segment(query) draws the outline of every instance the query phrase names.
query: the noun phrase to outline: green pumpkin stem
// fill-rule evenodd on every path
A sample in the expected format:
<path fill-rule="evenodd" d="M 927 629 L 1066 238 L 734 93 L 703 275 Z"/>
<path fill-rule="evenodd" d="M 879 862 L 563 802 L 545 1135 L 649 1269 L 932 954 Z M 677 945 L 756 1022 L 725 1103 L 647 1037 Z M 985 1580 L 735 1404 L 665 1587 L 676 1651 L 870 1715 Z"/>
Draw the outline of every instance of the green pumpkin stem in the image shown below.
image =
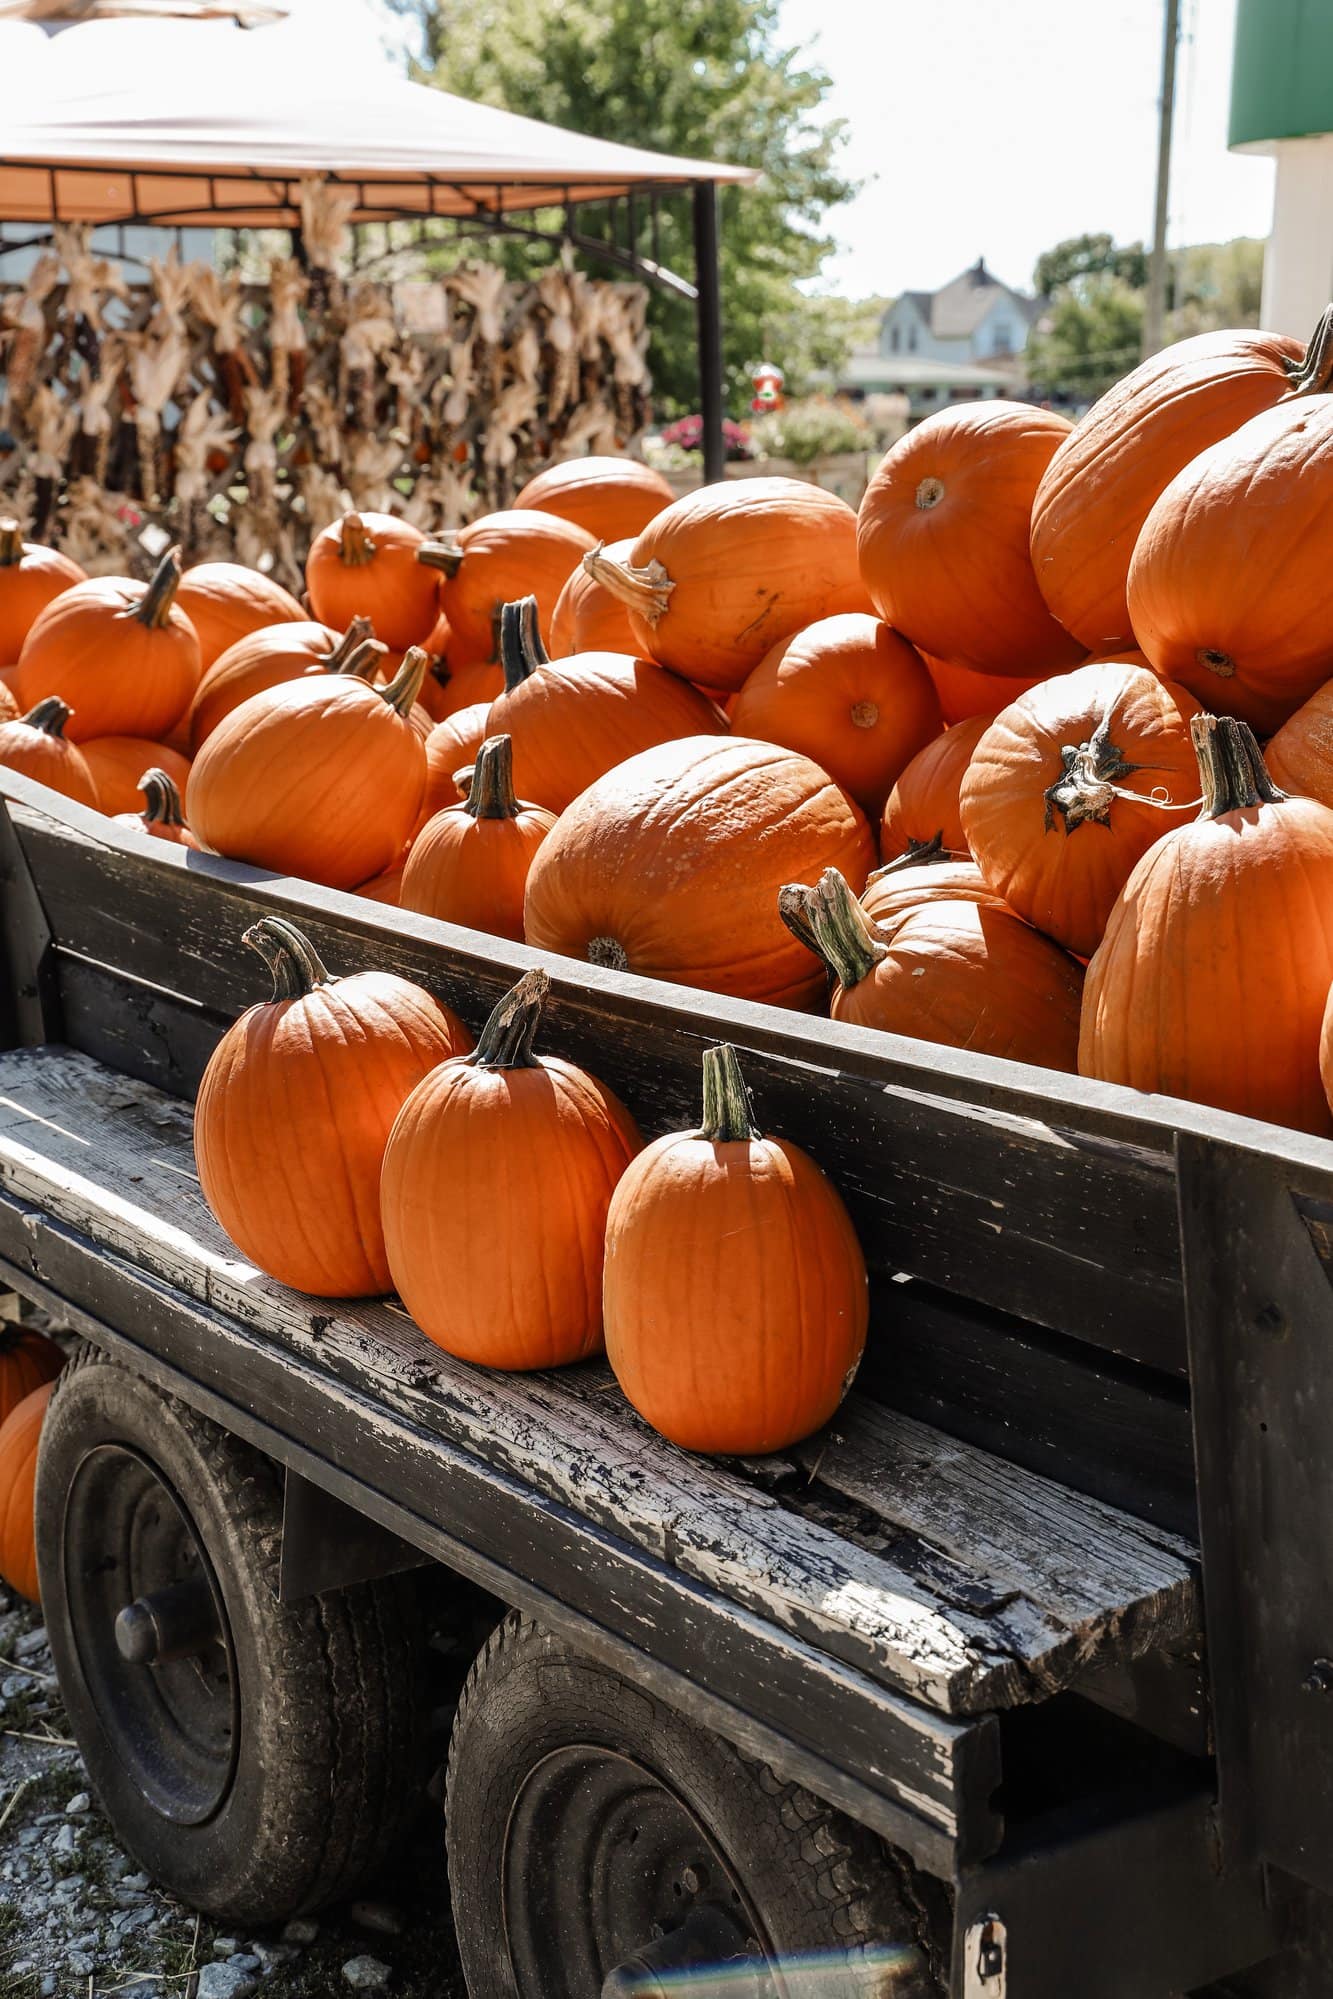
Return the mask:
<path fill-rule="evenodd" d="M 549 975 L 538 967 L 526 974 L 497 1004 L 481 1033 L 475 1051 L 468 1059 L 474 1066 L 504 1069 L 538 1066 L 531 1050 L 549 989 Z"/>
<path fill-rule="evenodd" d="M 1301 362 L 1288 361 L 1285 365 L 1292 395 L 1325 394 L 1333 385 L 1333 303 L 1324 309 Z"/>
<path fill-rule="evenodd" d="M 1256 740 L 1248 725 L 1237 718 L 1200 713 L 1191 719 L 1191 737 L 1199 762 L 1202 786 L 1201 818 L 1216 818 L 1235 811 L 1284 802 L 1287 795 L 1274 784 L 1266 768 Z"/>
<path fill-rule="evenodd" d="M 906 852 L 868 874 L 866 886 L 916 867 L 946 862 L 959 858 L 944 847 L 942 831 L 937 833 L 928 841 L 918 841 L 909 837 Z"/>
<path fill-rule="evenodd" d="M 144 796 L 145 805 L 142 817 L 146 824 L 153 826 L 160 825 L 182 828 L 186 825 L 181 798 L 177 786 L 169 774 L 160 768 L 152 767 L 144 772 L 139 781 L 138 788 Z"/>
<path fill-rule="evenodd" d="M 795 937 L 822 959 L 845 990 L 858 986 L 885 954 L 887 946 L 878 938 L 861 905 L 838 870 L 829 867 L 814 888 L 790 884 L 779 891 L 779 915 Z"/>
<path fill-rule="evenodd" d="M 164 553 L 142 598 L 130 614 L 151 629 L 159 629 L 166 625 L 182 578 L 181 548 L 176 544 Z"/>
<path fill-rule="evenodd" d="M 339 531 L 339 551 L 341 562 L 348 567 L 359 567 L 368 564 L 377 553 L 377 546 L 360 513 L 350 512 L 342 518 Z"/>
<path fill-rule="evenodd" d="M 347 663 L 363 643 L 374 636 L 372 620 L 366 616 L 359 616 L 352 619 L 348 626 L 324 661 L 324 669 L 329 672 L 341 672 L 347 670 Z"/>
<path fill-rule="evenodd" d="M 406 652 L 396 675 L 384 686 L 374 690 L 404 718 L 408 716 L 420 693 L 430 661 L 430 656 L 422 647 L 411 647 Z"/>
<path fill-rule="evenodd" d="M 483 742 L 471 771 L 464 809 L 474 819 L 512 819 L 518 816 L 520 808 L 513 786 L 511 737 L 503 734 L 488 738 Z M 464 774 L 457 773 L 455 782 Z"/>
<path fill-rule="evenodd" d="M 0 568 L 13 566 L 21 562 L 23 551 L 23 540 L 21 528 L 17 520 L 11 517 L 2 517 L 0 521 Z"/>
<path fill-rule="evenodd" d="M 244 932 L 242 941 L 262 957 L 271 971 L 274 982 L 272 1002 L 303 998 L 317 987 L 331 983 L 330 976 L 310 941 L 294 926 L 279 917 L 264 917 Z"/>
<path fill-rule="evenodd" d="M 504 604 L 500 614 L 498 649 L 506 692 L 511 692 L 521 685 L 541 666 L 550 663 L 540 635 L 538 606 L 535 596 L 530 595 L 522 599 Z"/>
<path fill-rule="evenodd" d="M 366 638 L 353 648 L 340 667 L 334 668 L 331 658 L 326 664 L 325 671 L 336 671 L 368 682 L 373 681 L 380 662 L 387 654 L 388 648 L 381 642 L 372 638 Z"/>
<path fill-rule="evenodd" d="M 74 711 L 59 697 L 52 695 L 41 700 L 21 719 L 25 725 L 53 737 L 62 737 L 66 726 Z"/>
<path fill-rule="evenodd" d="M 717 1143 L 747 1142 L 761 1138 L 762 1134 L 755 1122 L 749 1093 L 734 1048 L 727 1043 L 704 1049 L 702 1060 L 702 1109 L 701 1136 Z"/>
<path fill-rule="evenodd" d="M 463 560 L 465 551 L 456 533 L 451 531 L 442 538 L 424 541 L 415 552 L 415 560 L 425 566 L 438 570 L 449 580 L 456 576 Z"/>

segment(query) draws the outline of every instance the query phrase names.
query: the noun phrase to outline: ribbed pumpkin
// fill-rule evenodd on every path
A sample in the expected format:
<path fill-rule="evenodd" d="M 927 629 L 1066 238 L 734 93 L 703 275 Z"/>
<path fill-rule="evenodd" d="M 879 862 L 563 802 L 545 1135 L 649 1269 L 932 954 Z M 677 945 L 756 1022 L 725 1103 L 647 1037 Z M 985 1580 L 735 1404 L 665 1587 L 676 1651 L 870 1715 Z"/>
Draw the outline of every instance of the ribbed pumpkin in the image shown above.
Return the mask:
<path fill-rule="evenodd" d="M 909 845 L 906 852 L 870 874 L 859 899 L 867 918 L 882 930 L 890 929 L 898 918 L 936 901 L 970 901 L 1003 909 L 1008 905 L 988 885 L 974 860 L 951 854 L 938 839 L 924 844 Z"/>
<path fill-rule="evenodd" d="M 912 757 L 942 731 L 939 703 L 928 672 L 916 651 L 881 621 L 866 613 L 846 613 L 816 622 L 777 644 L 750 674 L 731 706 L 730 721 L 735 734 L 766 740 L 806 755 L 828 772 L 873 818 L 881 813 L 891 787 Z"/>
<path fill-rule="evenodd" d="M 0 1426 L 0 1580 L 32 1603 L 40 1600 L 34 1528 L 35 1479 L 41 1430 L 55 1382 L 48 1381 L 21 1400 Z"/>
<path fill-rule="evenodd" d="M 279 624 L 306 622 L 307 614 L 296 598 L 272 578 L 241 564 L 225 561 L 199 563 L 185 571 L 177 591 L 176 602 L 193 624 L 199 641 L 202 667 L 205 673 L 221 655 L 250 634 Z"/>
<path fill-rule="evenodd" d="M 166 773 L 183 797 L 188 782 L 190 760 L 163 743 L 140 737 L 112 736 L 89 740 L 79 746 L 93 779 L 99 810 L 108 815 L 137 813 L 141 802 L 139 780 L 147 768 L 156 768 Z"/>
<path fill-rule="evenodd" d="M 358 897 L 376 901 L 390 907 L 400 907 L 401 888 L 405 867 L 405 862 L 373 877 L 357 887 L 354 892 Z"/>
<path fill-rule="evenodd" d="M 529 594 L 536 596 L 543 638 L 549 637 L 551 618 L 565 581 L 580 558 L 595 546 L 593 538 L 573 523 L 539 509 L 512 509 L 482 516 L 448 540 L 445 578 L 440 591 L 441 608 L 450 625 L 458 665 L 498 659 L 499 621 L 503 605 Z M 482 697 L 470 690 L 460 705 Z"/>
<path fill-rule="evenodd" d="M 859 810 L 825 773 L 803 756 L 745 738 L 694 737 L 659 746 L 621 764 L 581 794 L 542 845 L 529 875 L 524 930 L 528 943 L 566 956 L 684 985 L 787 1006 L 816 1005 L 823 994 L 822 975 L 783 930 L 775 904 L 779 886 L 794 877 L 814 878 L 830 864 L 862 883 L 874 859 L 872 835 Z"/>
<path fill-rule="evenodd" d="M 589 574 L 628 607 L 637 650 L 710 690 L 733 693 L 776 642 L 820 618 L 870 608 L 856 566 L 856 518 L 842 500 L 816 486 L 787 478 L 760 478 L 710 484 L 678 500 L 654 518 L 636 540 L 629 559 L 615 560 L 602 548 L 585 561 Z"/>
<path fill-rule="evenodd" d="M 84 570 L 70 558 L 38 543 L 24 543 L 18 522 L 10 517 L 0 518 L 0 663 L 16 662 L 32 624 L 50 602 L 74 584 L 86 580 Z"/>
<path fill-rule="evenodd" d="M 567 579 L 556 602 L 550 623 L 550 647 L 553 657 L 563 658 L 587 651 L 610 651 L 636 655 L 639 650 L 626 605 L 592 576 L 580 558 Z M 632 538 L 606 543 L 602 552 L 610 560 L 628 561 L 635 543 Z"/>
<path fill-rule="evenodd" d="M 1040 673 L 1010 675 L 978 673 L 971 668 L 923 654 L 924 661 L 936 690 L 944 723 L 949 727 L 979 714 L 992 715 L 1026 691 L 1043 677 Z"/>
<path fill-rule="evenodd" d="M 858 518 L 857 543 L 862 578 L 879 615 L 924 652 L 981 671 L 1011 676 L 1016 661 L 1034 675 L 1056 672 L 1077 662 L 1087 650 L 1055 621 L 1037 587 L 1028 548 L 1031 505 L 1045 467 L 1070 428 L 1067 418 L 1031 406 L 997 400 L 972 403 L 930 415 L 890 449 L 865 491 Z"/>
<path fill-rule="evenodd" d="M 1333 680 L 1328 680 L 1287 720 L 1267 744 L 1263 755 L 1271 778 L 1285 792 L 1315 799 L 1333 808 Z"/>
<path fill-rule="evenodd" d="M 1219 331 L 1177 342 L 1131 371 L 1093 406 L 1054 455 L 1038 488 L 1032 509 L 1031 550 L 1038 583 L 1054 615 L 1091 650 L 1104 653 L 1134 644 L 1134 628 L 1126 598 L 1130 561 L 1142 526 L 1161 492 L 1192 459 L 1268 407 L 1304 389 L 1327 387 L 1330 323 L 1327 315 L 1308 351 L 1282 335 L 1244 330 Z"/>
<path fill-rule="evenodd" d="M 6 1420 L 14 1408 L 35 1390 L 54 1379 L 64 1365 L 65 1355 L 57 1343 L 31 1327 L 7 1325 L 0 1330 L 0 1425 Z"/>
<path fill-rule="evenodd" d="M 930 901 L 895 917 L 885 930 L 871 924 L 841 874 L 829 869 L 813 890 L 794 885 L 782 891 L 780 910 L 795 935 L 820 956 L 836 980 L 829 1008 L 834 1020 L 1072 1073 L 1077 1068 L 1082 972 L 1073 959 L 1011 912 L 976 900 Z"/>
<path fill-rule="evenodd" d="M 214 1217 L 243 1254 L 271 1276 L 304 1292 L 333 1297 L 374 1296 L 391 1288 L 379 1210 L 379 1182 L 385 1146 L 395 1119 L 414 1087 L 438 1064 L 471 1048 L 471 1037 L 458 1017 L 417 985 L 379 970 L 332 978 L 301 931 L 280 918 L 263 918 L 243 935 L 273 972 L 273 997 L 246 1010 L 224 1035 L 205 1069 L 195 1109 L 194 1144 L 201 1187 Z"/>
<path fill-rule="evenodd" d="M 42 700 L 21 719 L 0 722 L 0 766 L 47 786 L 81 804 L 97 809 L 99 801 L 92 773 L 80 749 L 64 733 L 71 713 L 63 701 L 54 696 Z"/>
<path fill-rule="evenodd" d="M 554 814 L 515 796 L 509 736 L 497 733 L 482 743 L 465 800 L 436 813 L 417 836 L 406 864 L 398 902 L 402 908 L 503 937 L 522 940 L 524 893 L 531 862 L 555 822 Z"/>
<path fill-rule="evenodd" d="M 250 634 L 225 651 L 203 675 L 188 712 L 187 723 L 192 752 L 196 754 L 214 728 L 243 701 L 268 688 L 313 673 L 353 670 L 353 661 L 367 658 L 362 649 L 373 642 L 369 619 L 355 619 L 341 636 L 328 626 L 312 621 L 285 623 Z"/>
<path fill-rule="evenodd" d="M 1250 730 L 1233 718 L 1200 714 L 1190 724 L 1202 771 L 1203 807 L 1198 819 L 1170 831 L 1140 860 L 1120 894 L 1088 972 L 1079 1055 L 1080 1073 L 1319 1133 L 1333 1132 L 1319 1070 L 1320 1029 L 1333 972 L 1333 810 L 1313 800 L 1287 797 L 1272 784 Z"/>
<path fill-rule="evenodd" d="M 481 1365 L 522 1371 L 582 1360 L 602 1347 L 602 1278 L 606 1216 L 613 1189 L 643 1141 L 628 1111 L 602 1082 L 558 1057 L 534 1055 L 533 1045 L 549 983 L 545 972 L 531 971 L 496 1006 L 471 1057 L 443 1062 L 413 1091 L 396 1122 L 385 1155 L 380 1199 L 390 1269 L 402 1301 L 425 1334 L 450 1354 Z"/>
<path fill-rule="evenodd" d="M 426 644 L 439 616 L 440 571 L 445 559 L 442 544 L 428 543 L 422 533 L 408 522 L 387 514 L 350 512 L 325 527 L 311 544 L 306 566 L 306 586 L 313 617 L 341 631 L 357 617 L 370 617 L 377 636 L 393 650 Z"/>
<path fill-rule="evenodd" d="M 1200 706 L 1185 689 L 1160 680 L 1147 667 L 1095 664 L 1043 682 L 998 715 L 982 735 L 962 780 L 960 810 L 965 841 L 987 881 L 1012 909 L 1075 954 L 1088 958 L 1100 942 L 1112 906 L 1138 858 L 1162 835 L 1197 812 L 1198 766 L 1188 727 Z"/>
<path fill-rule="evenodd" d="M 197 850 L 199 843 L 186 823 L 180 794 L 170 775 L 162 768 L 151 768 L 142 774 L 140 788 L 144 801 L 144 809 L 140 814 L 124 813 L 116 815 L 117 823 L 133 827 L 152 837 L 174 844 Z"/>
<path fill-rule="evenodd" d="M 459 803 L 460 794 L 455 778 L 457 772 L 473 765 L 488 732 L 489 703 L 478 703 L 456 712 L 434 726 L 425 740 L 426 782 L 418 815 L 418 830 L 438 812 Z"/>
<path fill-rule="evenodd" d="M 535 598 L 505 606 L 502 616 L 501 658 L 506 690 L 491 704 L 489 730 L 508 733 L 513 741 L 514 784 L 520 794 L 558 814 L 607 771 L 645 749 L 679 738 L 726 733 L 726 722 L 707 698 L 687 682 L 653 662 L 616 653 L 587 653 L 564 661 L 548 659 L 540 639 Z"/>
<path fill-rule="evenodd" d="M 1333 395 L 1301 397 L 1258 416 L 1190 462 L 1155 501 L 1136 544 L 1129 576 L 1129 608 L 1139 643 L 1158 673 L 1184 684 L 1210 710 L 1240 716 L 1262 735 L 1272 733 L 1325 682 L 1333 665 L 1333 568 L 1325 547 L 1333 498 Z"/>
<path fill-rule="evenodd" d="M 758 1129 L 734 1050 L 726 1045 L 704 1050 L 702 1126 L 659 1138 L 631 1162 L 613 1195 L 607 1219 L 604 1297 L 607 1355 L 628 1401 L 654 1428 L 683 1448 L 706 1453 L 765 1454 L 798 1442 L 831 1418 L 848 1390 L 864 1347 L 868 1316 L 868 1275 L 853 1225 L 837 1190 L 807 1153 Z"/>
<path fill-rule="evenodd" d="M 188 707 L 200 679 L 200 649 L 194 626 L 174 602 L 181 575 L 179 548 L 166 551 L 150 584 L 104 575 L 76 584 L 53 600 L 34 622 L 19 656 L 18 696 L 25 709 L 50 695 L 59 695 L 72 709 L 70 740 L 77 742 L 109 734 L 165 739 Z"/>
<path fill-rule="evenodd" d="M 425 781 L 425 752 L 409 714 L 427 661 L 424 652 L 411 651 L 391 686 L 377 689 L 351 674 L 321 674 L 275 686 L 246 700 L 214 729 L 193 765 L 188 792 L 191 823 L 200 843 L 218 853 L 338 888 L 352 888 L 396 864 L 414 828 Z"/>
<path fill-rule="evenodd" d="M 450 669 L 444 677 L 440 698 L 432 707 L 439 721 L 448 720 L 463 710 L 483 704 L 487 706 L 503 692 L 504 680 L 502 667 L 497 659 L 493 661 L 472 661 Z"/>
<path fill-rule="evenodd" d="M 570 459 L 544 469 L 527 482 L 513 502 L 514 509 L 538 509 L 574 523 L 600 542 L 635 536 L 676 497 L 671 486 L 662 475 L 640 461 L 614 456 L 586 456 Z"/>
<path fill-rule="evenodd" d="M 938 839 L 946 850 L 957 853 L 967 852 L 958 801 L 962 782 L 974 750 L 989 725 L 990 718 L 980 714 L 949 729 L 920 750 L 902 772 L 887 800 L 882 824 L 881 849 L 887 855 L 898 855 L 912 843 L 927 844 Z"/>

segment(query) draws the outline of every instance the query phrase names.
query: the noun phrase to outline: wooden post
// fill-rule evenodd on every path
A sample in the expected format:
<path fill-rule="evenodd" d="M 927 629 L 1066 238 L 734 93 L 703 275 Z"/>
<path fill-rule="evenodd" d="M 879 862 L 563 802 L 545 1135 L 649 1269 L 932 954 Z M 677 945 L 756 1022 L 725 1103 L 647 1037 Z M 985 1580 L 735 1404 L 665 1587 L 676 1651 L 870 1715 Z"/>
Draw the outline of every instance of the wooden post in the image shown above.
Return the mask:
<path fill-rule="evenodd" d="M 694 233 L 696 301 L 705 481 L 711 482 L 722 479 L 725 453 L 723 434 L 724 399 L 717 204 L 716 185 L 702 180 L 694 184 Z"/>
<path fill-rule="evenodd" d="M 1163 346 L 1166 284 L 1166 241 L 1168 225 L 1170 165 L 1177 51 L 1179 35 L 1179 0 L 1165 0 L 1165 18 L 1161 96 L 1159 102 L 1159 133 L 1153 243 L 1150 254 L 1142 354 L 1146 360 Z"/>

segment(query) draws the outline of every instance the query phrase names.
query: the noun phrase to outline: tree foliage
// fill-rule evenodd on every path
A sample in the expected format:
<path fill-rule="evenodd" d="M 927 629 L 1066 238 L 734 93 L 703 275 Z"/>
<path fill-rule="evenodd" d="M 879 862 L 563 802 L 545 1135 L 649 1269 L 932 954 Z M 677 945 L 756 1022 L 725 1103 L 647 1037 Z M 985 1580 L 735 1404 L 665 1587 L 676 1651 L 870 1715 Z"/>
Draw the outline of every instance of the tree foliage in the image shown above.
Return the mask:
<path fill-rule="evenodd" d="M 1109 277 L 1118 278 L 1134 290 L 1145 288 L 1147 280 L 1147 257 L 1142 243 L 1118 247 L 1109 233 L 1098 232 L 1063 240 L 1037 258 L 1033 276 L 1034 288 L 1038 296 L 1053 296 L 1058 293 L 1082 291 L 1088 281 Z"/>

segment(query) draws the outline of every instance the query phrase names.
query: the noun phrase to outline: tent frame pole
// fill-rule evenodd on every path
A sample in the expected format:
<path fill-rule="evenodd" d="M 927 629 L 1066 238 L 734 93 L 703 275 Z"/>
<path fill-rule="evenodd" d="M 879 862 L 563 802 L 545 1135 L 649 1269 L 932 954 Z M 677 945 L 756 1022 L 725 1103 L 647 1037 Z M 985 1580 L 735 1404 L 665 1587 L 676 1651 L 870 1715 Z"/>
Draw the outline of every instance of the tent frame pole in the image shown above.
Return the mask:
<path fill-rule="evenodd" d="M 694 182 L 693 195 L 696 306 L 704 471 L 706 483 L 724 478 L 724 381 L 720 284 L 718 210 L 716 184 L 710 181 Z"/>

